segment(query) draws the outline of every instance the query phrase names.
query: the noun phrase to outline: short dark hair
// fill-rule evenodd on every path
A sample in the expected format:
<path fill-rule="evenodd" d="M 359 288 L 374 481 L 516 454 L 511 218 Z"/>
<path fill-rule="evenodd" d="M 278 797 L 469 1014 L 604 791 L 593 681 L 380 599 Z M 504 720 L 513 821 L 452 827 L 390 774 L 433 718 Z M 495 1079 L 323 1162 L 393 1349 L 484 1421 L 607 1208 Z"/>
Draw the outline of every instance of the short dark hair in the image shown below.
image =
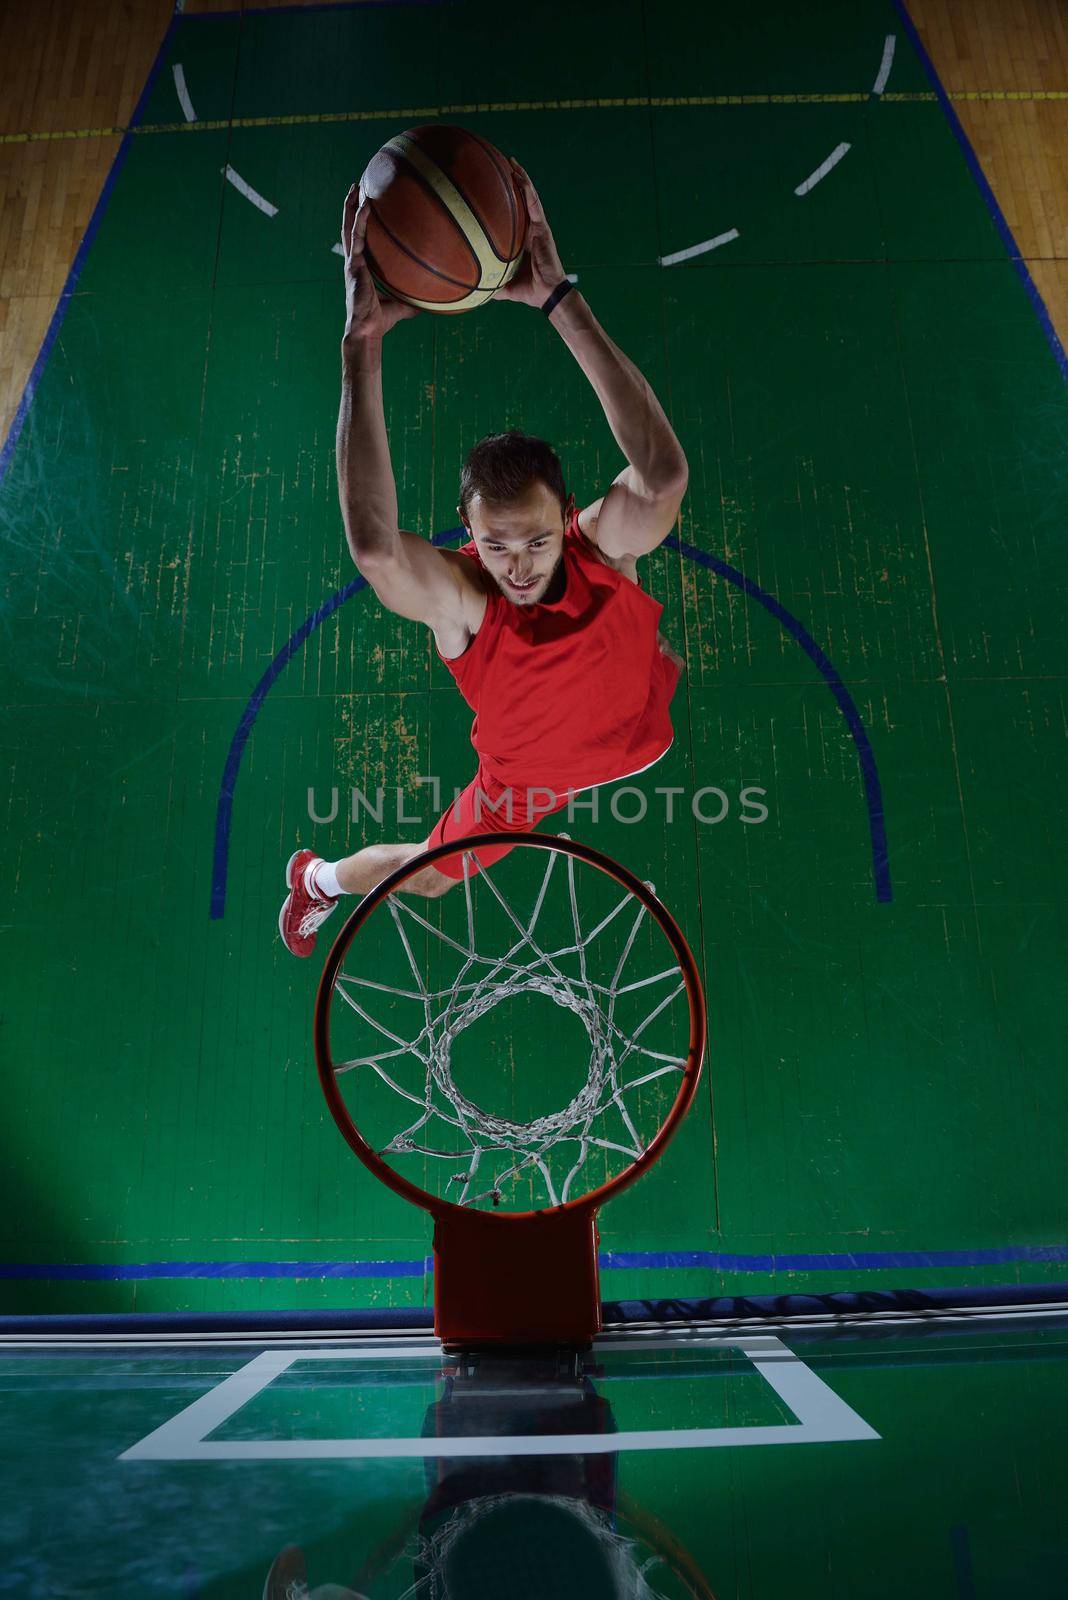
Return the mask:
<path fill-rule="evenodd" d="M 477 495 L 485 501 L 497 504 L 507 503 L 525 495 L 535 482 L 541 481 L 559 500 L 562 512 L 566 509 L 567 493 L 561 464 L 554 450 L 546 441 L 513 429 L 485 437 L 474 445 L 467 455 L 461 471 L 459 501 L 462 512 L 468 516 L 470 502 Z"/>

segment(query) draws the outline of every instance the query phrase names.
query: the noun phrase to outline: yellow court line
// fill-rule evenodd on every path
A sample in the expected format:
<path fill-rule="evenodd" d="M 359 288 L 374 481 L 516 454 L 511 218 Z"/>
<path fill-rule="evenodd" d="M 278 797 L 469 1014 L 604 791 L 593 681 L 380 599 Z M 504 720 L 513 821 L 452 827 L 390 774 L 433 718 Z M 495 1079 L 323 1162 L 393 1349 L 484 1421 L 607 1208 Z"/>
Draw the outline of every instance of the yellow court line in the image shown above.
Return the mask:
<path fill-rule="evenodd" d="M 595 109 L 708 107 L 764 105 L 816 105 L 865 103 L 877 99 L 890 103 L 933 103 L 937 97 L 933 91 L 885 93 L 877 97 L 868 93 L 770 94 L 658 97 L 632 97 L 458 104 L 327 113 L 307 113 L 284 116 L 195 121 L 164 124 L 0 133 L 0 145 L 37 142 L 145 135 L 299 126 L 368 121 L 398 122 L 412 119 L 508 112 L 552 112 Z M 975 90 L 948 93 L 950 102 L 1068 102 L 1068 90 Z"/>

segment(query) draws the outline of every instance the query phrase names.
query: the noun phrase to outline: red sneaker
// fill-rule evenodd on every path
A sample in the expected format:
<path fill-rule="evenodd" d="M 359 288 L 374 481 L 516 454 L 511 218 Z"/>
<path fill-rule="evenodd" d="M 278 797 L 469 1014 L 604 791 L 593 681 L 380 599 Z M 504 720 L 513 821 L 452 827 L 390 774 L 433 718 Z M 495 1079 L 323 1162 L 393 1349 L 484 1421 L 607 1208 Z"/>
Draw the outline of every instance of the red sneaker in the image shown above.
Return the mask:
<path fill-rule="evenodd" d="M 310 957 L 315 947 L 318 929 L 338 904 L 337 898 L 329 898 L 309 891 L 305 885 L 305 872 L 310 863 L 322 860 L 309 849 L 295 851 L 286 868 L 286 882 L 290 892 L 281 909 L 279 916 L 279 930 L 284 943 L 291 953 L 299 957 Z"/>

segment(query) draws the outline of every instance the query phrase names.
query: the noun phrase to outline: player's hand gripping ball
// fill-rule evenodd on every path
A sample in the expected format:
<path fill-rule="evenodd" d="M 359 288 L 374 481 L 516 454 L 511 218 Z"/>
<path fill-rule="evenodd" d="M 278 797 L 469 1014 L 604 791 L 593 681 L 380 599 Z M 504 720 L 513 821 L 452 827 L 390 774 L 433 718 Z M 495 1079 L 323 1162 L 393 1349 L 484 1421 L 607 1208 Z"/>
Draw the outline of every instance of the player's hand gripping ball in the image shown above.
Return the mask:
<path fill-rule="evenodd" d="M 381 337 L 400 320 L 417 315 L 419 308 L 380 294 L 376 288 L 366 262 L 365 247 L 368 212 L 367 203 L 353 184 L 346 197 L 343 213 L 342 240 L 345 257 L 346 314 L 345 340 Z"/>
<path fill-rule="evenodd" d="M 511 281 L 497 291 L 496 298 L 513 300 L 540 308 L 566 275 L 539 197 L 527 173 L 514 158 L 509 158 L 521 188 L 530 222 L 526 252 L 518 269 Z"/>

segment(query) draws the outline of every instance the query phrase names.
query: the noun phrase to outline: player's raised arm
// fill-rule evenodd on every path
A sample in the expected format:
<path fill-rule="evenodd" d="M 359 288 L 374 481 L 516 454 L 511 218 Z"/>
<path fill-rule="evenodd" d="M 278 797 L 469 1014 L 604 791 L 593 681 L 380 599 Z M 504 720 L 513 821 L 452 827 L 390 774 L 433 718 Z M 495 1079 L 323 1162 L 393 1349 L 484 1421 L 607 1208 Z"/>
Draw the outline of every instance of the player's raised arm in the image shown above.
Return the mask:
<path fill-rule="evenodd" d="M 395 554 L 399 541 L 397 496 L 385 424 L 382 390 L 382 338 L 401 319 L 419 314 L 417 309 L 399 301 L 384 301 L 379 297 L 363 254 L 369 208 L 352 186 L 345 200 L 342 237 L 345 258 L 346 320 L 342 346 L 342 392 L 337 434 L 337 464 L 340 502 L 350 552 L 361 568 L 377 559 Z"/>
<path fill-rule="evenodd" d="M 614 437 L 629 464 L 608 489 L 601 504 L 597 522 L 597 543 L 606 554 L 639 556 L 652 550 L 666 537 L 674 522 L 689 479 L 684 452 L 653 390 L 639 370 L 605 333 L 584 298 L 568 282 L 537 192 L 523 168 L 512 157 L 512 164 L 523 192 L 530 221 L 527 250 L 521 267 L 508 286 L 497 291 L 496 298 L 517 300 L 545 310 L 594 388 Z"/>
<path fill-rule="evenodd" d="M 346 200 L 343 220 L 346 290 L 346 325 L 342 345 L 342 391 L 337 433 L 337 465 L 340 502 L 350 553 L 381 603 L 396 614 L 438 628 L 456 629 L 463 625 L 466 609 L 461 575 L 449 557 L 417 534 L 398 528 L 398 502 L 385 422 L 382 383 L 382 337 L 401 319 L 419 314 L 418 309 L 377 294 L 364 254 L 368 208 L 351 189 Z"/>

